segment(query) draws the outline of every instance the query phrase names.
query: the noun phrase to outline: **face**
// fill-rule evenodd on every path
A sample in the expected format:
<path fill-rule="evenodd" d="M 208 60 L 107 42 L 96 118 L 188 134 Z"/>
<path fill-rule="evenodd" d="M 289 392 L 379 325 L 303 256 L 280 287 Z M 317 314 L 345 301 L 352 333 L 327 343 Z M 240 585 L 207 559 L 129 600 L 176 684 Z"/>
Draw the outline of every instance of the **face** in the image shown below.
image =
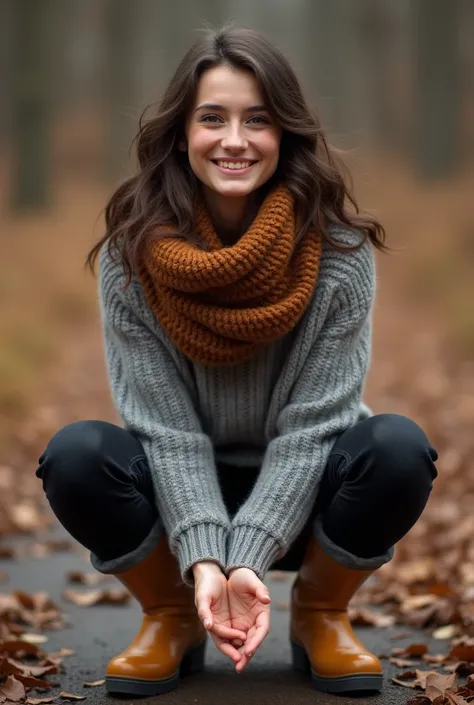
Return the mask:
<path fill-rule="evenodd" d="M 250 72 L 222 65 L 210 69 L 203 73 L 199 83 L 194 105 L 187 121 L 186 130 L 187 150 L 191 168 L 206 190 L 210 191 L 214 201 L 216 197 L 223 201 L 245 198 L 265 183 L 274 174 L 278 163 L 282 129 L 277 125 L 264 104 L 262 94 L 254 75 Z"/>

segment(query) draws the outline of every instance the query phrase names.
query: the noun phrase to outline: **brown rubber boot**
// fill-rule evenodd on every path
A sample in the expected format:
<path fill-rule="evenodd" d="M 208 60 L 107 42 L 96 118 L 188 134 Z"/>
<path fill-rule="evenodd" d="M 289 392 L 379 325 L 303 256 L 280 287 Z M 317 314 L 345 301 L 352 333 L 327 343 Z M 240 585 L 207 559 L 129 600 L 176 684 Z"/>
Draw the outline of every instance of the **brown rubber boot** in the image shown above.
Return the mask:
<path fill-rule="evenodd" d="M 365 690 L 381 690 L 383 681 L 383 671 L 380 661 L 362 645 L 352 630 L 347 613 L 348 602 L 356 591 L 373 572 L 347 569 L 325 554 L 315 537 L 311 537 L 304 560 L 292 590 L 290 635 L 294 668 L 311 673 L 314 685 L 320 691 L 334 693 Z"/>
<path fill-rule="evenodd" d="M 178 562 L 169 549 L 167 537 L 164 533 L 153 550 L 141 563 L 129 570 L 116 576 L 140 603 L 143 611 L 142 625 L 131 645 L 109 662 L 106 672 L 106 690 L 110 692 L 152 696 L 168 692 L 177 686 L 181 675 L 197 672 L 203 669 L 207 633 L 195 609 L 193 589 L 182 582 Z"/>

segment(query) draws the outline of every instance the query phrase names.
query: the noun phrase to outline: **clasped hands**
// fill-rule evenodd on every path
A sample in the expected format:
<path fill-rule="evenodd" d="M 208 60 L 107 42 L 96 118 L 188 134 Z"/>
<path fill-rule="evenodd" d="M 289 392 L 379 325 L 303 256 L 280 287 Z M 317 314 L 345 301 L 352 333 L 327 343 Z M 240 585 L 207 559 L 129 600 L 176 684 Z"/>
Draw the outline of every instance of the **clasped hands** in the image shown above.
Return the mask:
<path fill-rule="evenodd" d="M 218 564 L 208 561 L 201 561 L 192 567 L 195 583 L 195 604 L 200 618 L 219 650 L 234 662 L 235 670 L 239 673 L 244 669 L 269 632 L 271 598 L 268 589 L 250 568 L 236 568 L 231 570 L 228 579 Z"/>

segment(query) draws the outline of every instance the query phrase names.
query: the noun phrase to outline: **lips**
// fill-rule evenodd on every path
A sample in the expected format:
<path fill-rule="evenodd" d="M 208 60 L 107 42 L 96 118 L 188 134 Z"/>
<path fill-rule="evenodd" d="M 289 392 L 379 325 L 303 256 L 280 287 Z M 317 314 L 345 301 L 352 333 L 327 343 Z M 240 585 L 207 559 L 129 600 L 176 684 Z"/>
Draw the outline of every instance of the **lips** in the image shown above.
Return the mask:
<path fill-rule="evenodd" d="M 211 161 L 219 167 L 231 170 L 235 170 L 248 168 L 257 162 L 257 160 L 241 159 L 235 160 L 237 159 L 212 159 Z"/>

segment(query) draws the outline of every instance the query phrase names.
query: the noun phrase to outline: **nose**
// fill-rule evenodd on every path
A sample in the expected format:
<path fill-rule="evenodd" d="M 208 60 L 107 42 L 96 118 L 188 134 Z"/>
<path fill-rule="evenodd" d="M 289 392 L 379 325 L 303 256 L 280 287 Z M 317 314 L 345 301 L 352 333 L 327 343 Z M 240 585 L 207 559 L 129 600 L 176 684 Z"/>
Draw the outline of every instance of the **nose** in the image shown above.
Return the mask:
<path fill-rule="evenodd" d="M 225 134 L 222 139 L 222 148 L 232 151 L 242 151 L 248 148 L 248 142 L 244 136 L 241 131 L 240 126 L 229 126 Z"/>

